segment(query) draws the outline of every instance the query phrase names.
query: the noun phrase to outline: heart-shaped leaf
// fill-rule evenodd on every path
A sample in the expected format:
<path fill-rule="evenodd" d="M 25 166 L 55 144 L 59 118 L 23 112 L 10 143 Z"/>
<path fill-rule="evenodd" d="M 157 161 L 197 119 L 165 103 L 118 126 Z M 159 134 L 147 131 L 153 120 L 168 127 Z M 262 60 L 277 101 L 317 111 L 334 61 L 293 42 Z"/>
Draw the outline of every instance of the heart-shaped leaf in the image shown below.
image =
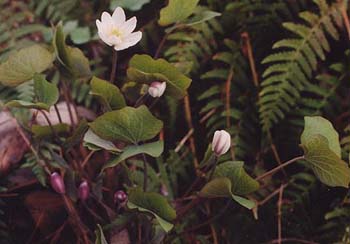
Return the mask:
<path fill-rule="evenodd" d="M 52 66 L 53 60 L 53 54 L 43 47 L 39 45 L 32 45 L 34 46 L 27 47 L 14 52 L 9 56 L 8 60 L 1 64 L 0 65 L 0 82 L 7 86 L 16 86 L 27 81 L 32 79 L 36 73 L 40 73 Z"/>
<path fill-rule="evenodd" d="M 119 140 L 136 144 L 141 141 L 143 141 L 151 139 L 157 135 L 163 127 L 163 123 L 151 114 L 147 107 L 143 105 L 137 108 L 130 107 L 126 107 L 122 109 L 106 113 L 99 117 L 89 125 L 93 132 L 102 138 L 108 140 L 112 141 Z"/>
<path fill-rule="evenodd" d="M 107 81 L 100 79 L 96 77 L 93 77 L 91 81 L 91 94 L 98 97 L 103 105 L 108 109 L 106 110 L 113 110 L 120 109 L 126 106 L 126 104 L 125 100 L 118 87 L 114 85 Z"/>
<path fill-rule="evenodd" d="M 171 206 L 168 202 L 165 197 L 157 193 L 149 192 L 144 192 L 139 188 L 132 188 L 127 192 L 129 193 L 127 206 L 131 209 L 137 209 L 138 211 L 145 212 L 152 214 L 156 218 L 158 222 L 165 231 L 168 232 L 173 228 L 173 224 L 171 223 L 176 217 L 176 212 Z"/>
<path fill-rule="evenodd" d="M 158 141 L 156 142 L 139 145 L 133 145 L 126 147 L 120 155 L 116 158 L 107 164 L 103 167 L 103 170 L 107 168 L 113 167 L 117 165 L 128 158 L 144 153 L 153 157 L 159 157 L 162 153 L 164 149 L 164 145 L 163 141 Z"/>
<path fill-rule="evenodd" d="M 339 140 L 339 136 L 337 132 L 329 121 L 322 117 L 318 116 L 315 116 L 311 117 L 307 116 L 304 118 L 305 122 L 304 130 L 301 136 L 301 144 L 305 145 L 306 144 L 308 139 L 314 135 L 320 135 L 324 136 L 327 140 L 330 148 L 339 158 L 341 154 L 341 150 Z"/>
<path fill-rule="evenodd" d="M 33 80 L 34 78 L 34 86 L 35 102 L 30 102 L 18 100 L 13 100 L 6 104 L 6 106 L 11 107 L 22 107 L 26 108 L 43 109 L 47 111 L 49 111 L 51 106 L 58 102 L 59 96 L 59 91 L 56 85 L 53 84 L 47 81 L 44 77 L 44 75 L 36 74 L 35 74 Z"/>
<path fill-rule="evenodd" d="M 121 152 L 121 150 L 119 149 L 110 141 L 105 140 L 96 135 L 90 128 L 85 134 L 83 139 L 84 143 L 84 146 L 88 147 L 91 151 L 95 151 L 103 149 L 113 152 Z"/>
<path fill-rule="evenodd" d="M 166 26 L 183 20 L 190 16 L 194 11 L 199 1 L 200 0 L 169 0 L 169 2 L 167 6 L 160 10 L 160 18 L 158 22 L 161 26 Z"/>
<path fill-rule="evenodd" d="M 330 147 L 329 141 L 322 135 L 313 135 L 309 136 L 302 146 L 305 152 L 305 159 L 310 165 L 315 174 L 320 181 L 329 186 L 335 187 L 336 186 L 344 187 L 348 188 L 350 181 L 350 169 L 347 163 L 341 160 L 341 159 Z"/>
<path fill-rule="evenodd" d="M 228 161 L 217 166 L 214 173 L 212 180 L 206 184 L 200 192 L 200 195 L 206 197 L 230 197 L 237 202 L 246 208 L 251 209 L 255 206 L 254 202 L 245 198 L 238 196 L 239 195 L 245 195 L 255 191 L 259 188 L 259 183 L 248 175 L 245 171 L 243 167 L 244 163 L 240 161 Z"/>
<path fill-rule="evenodd" d="M 61 23 L 55 28 L 53 40 L 53 45 L 57 58 L 60 63 L 66 76 L 85 81 L 86 80 L 90 79 L 91 75 L 90 65 L 88 60 L 80 49 L 71 47 L 65 44 L 65 37 Z"/>
<path fill-rule="evenodd" d="M 128 79 L 135 82 L 149 84 L 154 81 L 163 81 L 167 83 L 167 87 L 164 93 L 178 99 L 182 98 L 187 94 L 187 90 L 191 83 L 191 79 L 180 73 L 180 71 L 170 63 L 163 59 L 159 59 L 155 60 L 147 55 L 134 55 L 130 61 L 129 66 L 127 73 Z"/>

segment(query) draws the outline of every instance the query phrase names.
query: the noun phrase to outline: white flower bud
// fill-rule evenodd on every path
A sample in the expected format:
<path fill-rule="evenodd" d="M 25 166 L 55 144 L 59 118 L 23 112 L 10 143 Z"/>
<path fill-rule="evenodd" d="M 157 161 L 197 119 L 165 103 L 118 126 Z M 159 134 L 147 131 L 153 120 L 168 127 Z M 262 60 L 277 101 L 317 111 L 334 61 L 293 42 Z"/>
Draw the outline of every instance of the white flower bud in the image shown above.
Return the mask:
<path fill-rule="evenodd" d="M 155 97 L 160 97 L 164 94 L 166 87 L 166 82 L 162 82 L 154 81 L 156 82 L 152 82 L 149 87 L 148 92 L 152 97 L 157 98 Z"/>
<path fill-rule="evenodd" d="M 212 151 L 217 155 L 215 156 L 220 156 L 224 154 L 230 149 L 231 145 L 231 137 L 229 133 L 227 131 L 223 130 L 219 130 L 215 132 L 214 135 L 212 143 Z"/>

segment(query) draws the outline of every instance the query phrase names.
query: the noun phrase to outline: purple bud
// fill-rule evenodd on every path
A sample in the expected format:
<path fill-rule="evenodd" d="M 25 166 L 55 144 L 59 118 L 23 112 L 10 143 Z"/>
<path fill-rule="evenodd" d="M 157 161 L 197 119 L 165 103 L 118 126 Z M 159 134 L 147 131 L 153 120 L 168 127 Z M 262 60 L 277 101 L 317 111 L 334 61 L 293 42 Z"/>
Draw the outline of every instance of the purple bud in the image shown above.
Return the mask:
<path fill-rule="evenodd" d="M 87 181 L 84 180 L 80 185 L 78 189 L 78 194 L 79 198 L 83 201 L 87 200 L 89 197 L 90 189 Z"/>
<path fill-rule="evenodd" d="M 116 191 L 114 195 L 114 202 L 117 203 L 123 203 L 127 200 L 128 196 L 127 195 L 124 191 L 120 190 L 118 191 Z"/>
<path fill-rule="evenodd" d="M 56 172 L 55 172 L 51 174 L 50 179 L 51 185 L 54 190 L 58 193 L 63 194 L 65 193 L 65 187 L 64 182 L 61 176 L 61 175 Z"/>

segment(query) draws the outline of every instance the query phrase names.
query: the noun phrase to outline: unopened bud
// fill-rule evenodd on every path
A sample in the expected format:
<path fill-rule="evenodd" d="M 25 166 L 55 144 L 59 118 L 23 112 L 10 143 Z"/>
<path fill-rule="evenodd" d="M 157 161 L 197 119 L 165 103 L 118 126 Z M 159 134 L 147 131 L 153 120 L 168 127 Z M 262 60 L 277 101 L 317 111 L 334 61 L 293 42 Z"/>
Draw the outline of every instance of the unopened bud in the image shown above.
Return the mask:
<path fill-rule="evenodd" d="M 128 196 L 127 195 L 124 191 L 120 190 L 118 191 L 116 191 L 114 195 L 114 202 L 117 203 L 123 203 L 127 200 Z"/>
<path fill-rule="evenodd" d="M 212 143 L 212 151 L 217 155 L 215 156 L 220 156 L 224 154 L 230 149 L 231 145 L 231 137 L 229 133 L 224 130 L 215 131 Z"/>
<path fill-rule="evenodd" d="M 90 190 L 89 185 L 87 181 L 83 181 L 80 185 L 78 189 L 78 195 L 79 199 L 81 199 L 83 201 L 87 200 L 89 198 Z"/>
<path fill-rule="evenodd" d="M 157 98 L 155 97 L 160 97 L 164 94 L 166 87 L 166 82 L 162 82 L 154 81 L 156 82 L 152 82 L 149 87 L 148 92 L 152 97 Z"/>
<path fill-rule="evenodd" d="M 51 174 L 50 179 L 51 185 L 54 190 L 58 193 L 63 194 L 65 193 L 65 187 L 64 182 L 61 176 L 61 175 L 56 172 L 55 172 Z"/>

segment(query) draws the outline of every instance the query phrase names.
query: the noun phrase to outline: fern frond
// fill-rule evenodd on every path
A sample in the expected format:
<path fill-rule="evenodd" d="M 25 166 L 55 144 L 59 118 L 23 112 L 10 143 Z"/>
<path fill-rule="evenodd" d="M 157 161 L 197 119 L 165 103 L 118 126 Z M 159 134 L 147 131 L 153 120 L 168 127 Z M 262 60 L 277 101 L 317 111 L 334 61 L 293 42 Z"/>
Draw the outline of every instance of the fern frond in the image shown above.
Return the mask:
<path fill-rule="evenodd" d="M 304 12 L 299 15 L 306 22 L 302 24 L 285 23 L 284 27 L 295 34 L 297 38 L 281 40 L 274 44 L 273 49 L 279 49 L 277 53 L 270 55 L 263 60 L 262 64 L 269 64 L 263 75 L 262 89 L 260 93 L 259 109 L 261 121 L 264 130 L 268 131 L 288 113 L 294 108 L 301 96 L 301 92 L 310 85 L 313 74 L 317 67 L 318 60 L 324 60 L 329 49 L 329 43 L 326 36 L 328 36 L 335 40 L 339 40 L 339 33 L 337 29 L 341 23 L 338 18 L 340 14 L 340 5 L 336 4 L 330 6 L 323 0 L 314 0 L 319 8 L 320 15 L 309 12 Z"/>

